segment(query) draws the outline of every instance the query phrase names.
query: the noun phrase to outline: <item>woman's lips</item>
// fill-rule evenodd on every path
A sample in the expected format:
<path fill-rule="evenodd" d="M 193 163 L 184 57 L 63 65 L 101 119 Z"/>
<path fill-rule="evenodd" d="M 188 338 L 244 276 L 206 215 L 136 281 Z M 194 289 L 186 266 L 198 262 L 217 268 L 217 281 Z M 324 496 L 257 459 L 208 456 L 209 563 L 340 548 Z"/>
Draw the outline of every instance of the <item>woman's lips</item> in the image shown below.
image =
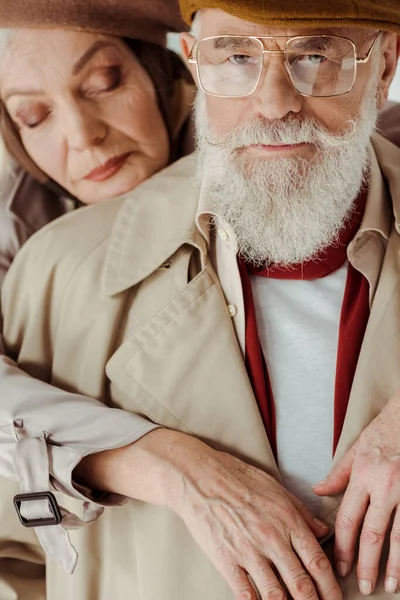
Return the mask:
<path fill-rule="evenodd" d="M 125 163 L 131 153 L 126 153 L 110 159 L 100 166 L 94 169 L 85 176 L 84 179 L 95 182 L 101 182 L 107 180 L 119 171 Z"/>

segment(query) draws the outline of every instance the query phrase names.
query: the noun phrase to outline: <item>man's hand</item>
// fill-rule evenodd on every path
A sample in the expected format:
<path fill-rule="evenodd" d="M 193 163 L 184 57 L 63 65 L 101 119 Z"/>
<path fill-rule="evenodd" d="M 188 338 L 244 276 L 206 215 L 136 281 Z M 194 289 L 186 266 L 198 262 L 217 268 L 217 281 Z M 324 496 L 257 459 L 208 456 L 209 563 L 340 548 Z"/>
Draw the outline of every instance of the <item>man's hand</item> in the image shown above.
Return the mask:
<path fill-rule="evenodd" d="M 399 588 L 400 576 L 400 513 L 398 509 L 400 502 L 400 394 L 397 394 L 363 432 L 359 438 L 340 461 L 334 466 L 325 482 L 314 488 L 314 492 L 319 495 L 333 495 L 346 491 L 337 516 L 335 536 L 335 561 L 339 575 L 344 576 L 349 572 L 355 559 L 356 544 L 360 540 L 359 554 L 357 569 L 360 591 L 366 595 L 370 594 L 375 588 L 383 542 L 389 528 L 391 527 L 390 552 L 386 570 L 385 588 L 387 592 L 393 593 Z M 394 521 L 390 522 L 394 510 Z"/>
<path fill-rule="evenodd" d="M 342 600 L 342 595 L 329 562 L 315 537 L 323 537 L 329 532 L 325 526 L 314 520 L 306 508 L 269 475 L 227 454 L 215 451 L 194 437 L 165 429 L 157 429 L 128 447 L 105 452 L 85 458 L 75 472 L 76 479 L 92 488 L 119 493 L 147 502 L 170 508 L 183 519 L 191 534 L 230 586 L 237 600 L 257 600 L 257 595 L 250 581 L 254 582 L 262 600 L 282 600 L 286 598 L 284 584 L 295 600 Z"/>
<path fill-rule="evenodd" d="M 248 576 L 252 578 L 263 600 L 287 598 L 276 573 L 278 573 L 294 600 L 340 600 L 342 596 L 329 562 L 315 537 L 325 535 L 328 531 L 314 520 L 306 508 L 280 485 L 275 479 L 229 455 L 198 448 L 199 460 L 192 464 L 189 455 L 188 468 L 184 473 L 181 503 L 176 506 L 176 511 L 184 520 L 190 532 L 230 586 L 237 600 L 257 600 Z"/>

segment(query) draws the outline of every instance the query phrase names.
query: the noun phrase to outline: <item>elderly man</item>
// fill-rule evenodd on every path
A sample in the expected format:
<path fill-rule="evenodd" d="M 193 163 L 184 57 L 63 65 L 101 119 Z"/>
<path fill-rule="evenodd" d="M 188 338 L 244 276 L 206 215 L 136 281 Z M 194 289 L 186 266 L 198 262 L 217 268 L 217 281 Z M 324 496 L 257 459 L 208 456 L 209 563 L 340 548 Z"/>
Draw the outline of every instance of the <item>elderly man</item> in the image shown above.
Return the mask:
<path fill-rule="evenodd" d="M 3 293 L 4 333 L 8 350 L 28 372 L 67 389 L 99 398 L 161 426 L 130 446 L 87 457 L 76 469 L 76 481 L 101 491 L 118 493 L 133 500 L 121 508 L 109 508 L 92 527 L 69 534 L 81 557 L 73 577 L 54 564 L 47 564 L 47 593 L 50 600 L 167 599 L 181 600 L 358 599 L 371 593 L 382 599 L 398 591 L 400 578 L 399 454 L 400 391 L 400 235 L 400 151 L 374 132 L 378 110 L 384 106 L 397 63 L 400 10 L 397 0 L 378 3 L 374 0 L 303 0 L 300 13 L 291 0 L 265 3 L 258 0 L 181 0 L 182 13 L 190 24 L 195 16 L 193 35 L 183 34 L 182 45 L 200 88 L 197 103 L 198 153 L 161 173 L 125 199 L 97 206 L 61 219 L 26 244 L 8 275 Z M 0 544 L 0 554 L 13 564 L 15 588 L 22 599 L 36 573 L 35 537 L 19 527 Z M 18 558 L 32 563 L 18 567 Z M 2 520 L 10 508 L 2 505 Z"/>

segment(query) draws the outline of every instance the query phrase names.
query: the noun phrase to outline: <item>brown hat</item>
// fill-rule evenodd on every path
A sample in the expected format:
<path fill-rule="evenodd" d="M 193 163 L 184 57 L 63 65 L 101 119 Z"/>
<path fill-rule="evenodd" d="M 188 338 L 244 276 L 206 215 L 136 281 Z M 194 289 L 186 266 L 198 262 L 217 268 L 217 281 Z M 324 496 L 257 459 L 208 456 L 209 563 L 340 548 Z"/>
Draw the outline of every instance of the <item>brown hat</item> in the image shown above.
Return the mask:
<path fill-rule="evenodd" d="M 166 34 L 171 31 L 175 32 L 187 29 L 180 15 L 177 0 L 0 0 L 0 27 L 8 28 L 41 27 L 45 28 L 58 27 L 82 30 L 138 39 L 163 45 L 166 43 Z"/>
<path fill-rule="evenodd" d="M 183 17 L 188 24 L 192 23 L 195 12 L 205 8 L 217 8 L 242 19 L 265 25 L 273 26 L 320 27 L 344 26 L 363 27 L 400 33 L 400 0 L 180 0 L 181 12 Z"/>

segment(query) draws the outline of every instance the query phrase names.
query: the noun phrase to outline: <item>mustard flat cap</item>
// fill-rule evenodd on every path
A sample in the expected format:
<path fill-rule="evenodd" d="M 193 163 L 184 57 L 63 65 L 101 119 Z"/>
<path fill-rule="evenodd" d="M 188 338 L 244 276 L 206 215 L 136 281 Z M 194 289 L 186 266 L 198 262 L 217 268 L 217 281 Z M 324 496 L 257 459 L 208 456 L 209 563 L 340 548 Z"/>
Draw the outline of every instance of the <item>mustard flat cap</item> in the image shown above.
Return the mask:
<path fill-rule="evenodd" d="M 182 16 L 187 23 L 191 24 L 196 11 L 206 8 L 217 8 L 245 20 L 271 26 L 322 27 L 360 27 L 391 31 L 400 33 L 400 0 L 180 0 Z"/>

